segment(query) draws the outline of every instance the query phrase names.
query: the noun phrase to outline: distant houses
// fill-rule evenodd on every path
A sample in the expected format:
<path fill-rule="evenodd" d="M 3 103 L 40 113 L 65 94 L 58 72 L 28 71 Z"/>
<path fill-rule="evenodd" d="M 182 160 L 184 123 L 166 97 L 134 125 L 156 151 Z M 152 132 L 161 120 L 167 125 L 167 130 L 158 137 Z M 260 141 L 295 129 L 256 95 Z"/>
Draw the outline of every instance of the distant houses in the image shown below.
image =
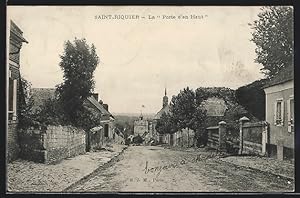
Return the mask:
<path fill-rule="evenodd" d="M 8 162 L 17 158 L 19 153 L 18 136 L 17 125 L 18 127 L 18 106 L 19 106 L 18 102 L 20 98 L 20 77 L 21 79 L 20 70 L 20 53 L 23 43 L 28 43 L 26 39 L 23 37 L 23 33 L 21 29 L 12 21 L 8 24 L 8 32 L 9 42 L 7 59 L 8 69 L 8 77 L 7 82 L 8 87 L 7 90 L 8 118 L 7 143 L 7 156 Z"/>

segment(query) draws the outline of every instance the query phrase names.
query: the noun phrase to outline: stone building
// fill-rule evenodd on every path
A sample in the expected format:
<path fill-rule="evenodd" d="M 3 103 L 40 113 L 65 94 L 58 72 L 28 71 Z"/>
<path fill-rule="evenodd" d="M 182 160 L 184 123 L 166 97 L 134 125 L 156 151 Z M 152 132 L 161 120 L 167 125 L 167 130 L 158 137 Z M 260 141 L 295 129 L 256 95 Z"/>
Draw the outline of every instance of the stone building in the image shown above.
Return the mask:
<path fill-rule="evenodd" d="M 148 120 L 145 120 L 142 114 L 141 114 L 139 118 L 139 120 L 134 121 L 134 136 L 138 136 L 138 135 L 142 137 L 143 136 L 144 136 L 149 133 L 149 124 Z"/>
<path fill-rule="evenodd" d="M 18 101 L 20 97 L 20 88 L 19 90 L 20 82 L 20 53 L 23 42 L 28 43 L 24 37 L 23 38 L 23 33 L 19 27 L 11 20 L 8 26 L 8 30 L 7 34 L 9 39 L 8 43 L 9 43 L 8 49 L 7 60 L 8 75 L 7 82 L 8 87 L 7 90 L 8 123 L 7 136 L 7 157 L 8 161 L 15 160 L 18 156 L 19 151 L 18 138 L 18 133 L 17 129 L 18 119 L 17 115 L 18 107 Z"/>

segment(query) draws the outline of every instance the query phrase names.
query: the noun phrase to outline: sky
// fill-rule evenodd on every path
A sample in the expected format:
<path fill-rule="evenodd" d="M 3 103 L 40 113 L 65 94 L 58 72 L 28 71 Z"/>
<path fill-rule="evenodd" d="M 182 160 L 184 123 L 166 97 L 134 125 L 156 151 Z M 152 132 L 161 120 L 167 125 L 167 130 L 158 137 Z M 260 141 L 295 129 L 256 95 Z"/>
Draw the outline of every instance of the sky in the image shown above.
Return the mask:
<path fill-rule="evenodd" d="M 252 82 L 263 77 L 260 71 L 261 65 L 254 62 L 255 56 L 255 44 L 250 41 L 252 30 L 248 24 L 254 21 L 260 11 L 260 7 L 242 7 L 168 6 L 151 6 L 147 7 L 139 6 L 52 6 L 8 6 L 7 10 L 8 20 L 12 19 L 21 29 L 28 43 L 23 45 L 21 51 L 21 75 L 32 83 L 32 87 L 52 88 L 63 81 L 63 73 L 59 66 L 60 59 L 59 55 L 63 54 L 64 42 L 75 38 L 86 38 L 88 44 L 94 43 L 100 62 L 94 74 L 95 82 L 95 90 L 104 102 L 109 104 L 109 110 L 114 113 L 157 113 L 161 108 L 165 87 L 170 101 L 172 95 L 177 95 L 180 90 L 188 86 L 194 90 L 199 87 L 213 87 L 222 86 L 234 89 Z M 99 19 L 100 15 L 138 15 L 140 19 Z M 187 20 L 181 17 L 187 15 Z M 191 15 L 198 16 L 192 18 Z"/>

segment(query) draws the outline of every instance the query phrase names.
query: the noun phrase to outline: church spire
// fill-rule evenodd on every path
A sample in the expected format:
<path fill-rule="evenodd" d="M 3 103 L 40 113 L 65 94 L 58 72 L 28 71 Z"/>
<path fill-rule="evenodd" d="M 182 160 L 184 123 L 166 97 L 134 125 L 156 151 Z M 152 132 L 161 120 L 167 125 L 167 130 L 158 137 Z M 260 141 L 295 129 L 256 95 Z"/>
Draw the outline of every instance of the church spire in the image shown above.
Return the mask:
<path fill-rule="evenodd" d="M 165 96 L 163 98 L 163 108 L 168 105 L 168 102 L 167 91 L 165 87 Z"/>

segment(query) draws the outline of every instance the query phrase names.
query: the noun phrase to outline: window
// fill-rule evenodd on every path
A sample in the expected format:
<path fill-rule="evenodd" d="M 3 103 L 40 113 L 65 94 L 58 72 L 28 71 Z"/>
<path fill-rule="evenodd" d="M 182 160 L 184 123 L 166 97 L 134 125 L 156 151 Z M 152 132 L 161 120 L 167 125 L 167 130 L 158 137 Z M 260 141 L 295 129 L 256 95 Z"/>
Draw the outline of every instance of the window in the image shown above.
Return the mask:
<path fill-rule="evenodd" d="M 287 106 L 288 120 L 288 132 L 294 132 L 294 100 L 293 96 L 290 96 L 290 97 L 287 102 Z"/>
<path fill-rule="evenodd" d="M 8 89 L 8 119 L 11 120 L 16 120 L 17 110 L 16 108 L 17 104 L 17 80 L 12 78 L 11 74 L 11 70 L 9 70 L 9 74 Z"/>
<path fill-rule="evenodd" d="M 283 115 L 284 111 L 284 104 L 283 99 L 278 99 L 275 103 L 275 105 L 274 110 L 275 108 L 274 117 L 274 124 L 277 126 L 282 126 L 283 124 L 284 117 L 283 119 L 283 117 L 284 113 Z"/>

